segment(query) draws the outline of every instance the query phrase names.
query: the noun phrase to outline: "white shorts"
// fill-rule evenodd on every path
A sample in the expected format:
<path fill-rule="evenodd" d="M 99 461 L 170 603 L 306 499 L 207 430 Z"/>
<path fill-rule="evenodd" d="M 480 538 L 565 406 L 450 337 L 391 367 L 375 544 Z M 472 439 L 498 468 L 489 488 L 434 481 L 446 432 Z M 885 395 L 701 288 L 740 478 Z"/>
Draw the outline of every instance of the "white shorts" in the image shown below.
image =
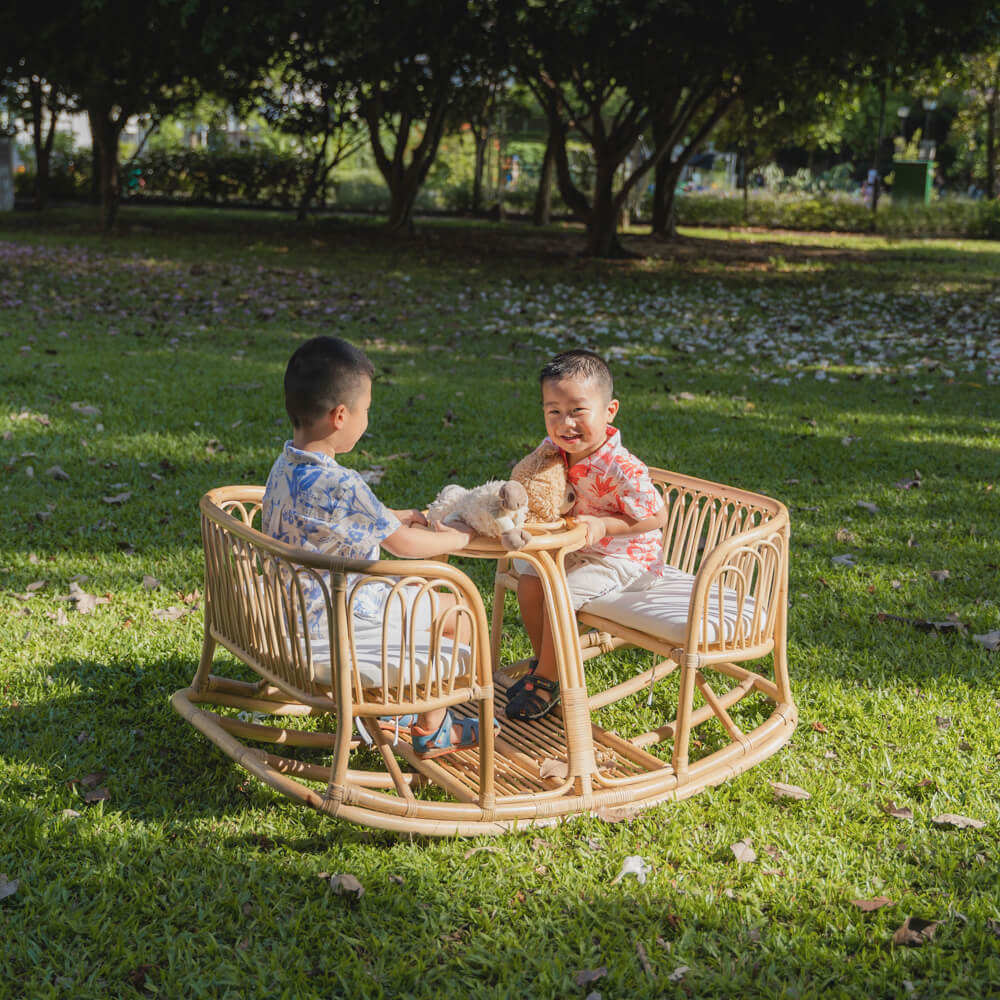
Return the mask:
<path fill-rule="evenodd" d="M 353 615 L 352 622 L 357 664 L 363 687 L 378 686 L 385 680 L 391 685 L 412 680 L 422 684 L 430 670 L 438 677 L 448 672 L 453 658 L 458 657 L 460 675 L 468 671 L 470 650 L 465 646 L 456 646 L 451 639 L 442 639 L 439 659 L 432 663 L 430 653 L 430 633 L 433 621 L 431 595 L 425 592 L 417 601 L 419 589 L 415 584 L 403 588 L 394 599 L 387 602 L 380 617 L 369 618 Z M 328 635 L 312 637 L 311 642 L 317 679 L 324 683 L 330 683 L 330 643 Z M 383 638 L 387 641 L 385 662 L 382 657 Z M 412 650 L 409 645 L 411 634 L 414 642 Z"/>
<path fill-rule="evenodd" d="M 589 602 L 631 588 L 648 575 L 645 568 L 631 559 L 587 554 L 575 551 L 566 555 L 565 560 L 566 577 L 574 610 L 578 611 Z M 538 576 L 536 569 L 524 560 L 515 560 L 514 565 L 521 575 Z"/>

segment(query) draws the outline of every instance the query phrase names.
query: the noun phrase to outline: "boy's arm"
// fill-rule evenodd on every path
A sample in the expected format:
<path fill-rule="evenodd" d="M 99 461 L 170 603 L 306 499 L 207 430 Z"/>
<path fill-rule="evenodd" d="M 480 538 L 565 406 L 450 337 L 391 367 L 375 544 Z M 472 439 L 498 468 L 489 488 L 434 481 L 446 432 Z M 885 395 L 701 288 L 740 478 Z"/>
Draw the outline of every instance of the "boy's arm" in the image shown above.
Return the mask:
<path fill-rule="evenodd" d="M 428 523 L 426 517 L 420 510 L 414 509 L 406 510 L 392 510 L 392 512 L 404 526 L 422 525 L 426 526 Z"/>
<path fill-rule="evenodd" d="M 606 536 L 625 536 L 641 534 L 653 530 L 660 530 L 665 526 L 668 514 L 666 504 L 658 512 L 640 519 L 634 519 L 625 514 L 613 516 L 579 515 L 575 518 L 587 527 L 587 545 L 593 545 Z"/>
<path fill-rule="evenodd" d="M 448 526 L 442 526 L 437 530 L 422 525 L 404 523 L 382 542 L 382 547 L 393 555 L 402 558 L 430 558 L 458 551 L 466 546 L 472 538 L 471 534 Z"/>

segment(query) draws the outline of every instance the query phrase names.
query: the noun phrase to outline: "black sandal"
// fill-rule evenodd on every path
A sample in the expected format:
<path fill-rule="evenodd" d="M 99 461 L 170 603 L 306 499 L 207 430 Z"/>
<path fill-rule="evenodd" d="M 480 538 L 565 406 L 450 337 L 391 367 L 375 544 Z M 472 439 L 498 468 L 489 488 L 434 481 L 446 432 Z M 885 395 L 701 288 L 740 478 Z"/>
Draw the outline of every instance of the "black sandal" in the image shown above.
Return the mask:
<path fill-rule="evenodd" d="M 535 671 L 538 665 L 538 658 L 531 658 L 529 661 L 529 667 L 527 672 L 509 685 L 507 692 L 508 702 L 515 697 L 523 689 L 526 682 L 533 677 Z"/>
<path fill-rule="evenodd" d="M 534 721 L 543 718 L 557 705 L 560 699 L 559 682 L 545 678 L 531 675 L 525 678 L 522 687 L 508 703 L 506 710 L 507 718 L 516 721 Z M 548 702 L 538 695 L 538 690 L 548 692 L 551 696 Z"/>

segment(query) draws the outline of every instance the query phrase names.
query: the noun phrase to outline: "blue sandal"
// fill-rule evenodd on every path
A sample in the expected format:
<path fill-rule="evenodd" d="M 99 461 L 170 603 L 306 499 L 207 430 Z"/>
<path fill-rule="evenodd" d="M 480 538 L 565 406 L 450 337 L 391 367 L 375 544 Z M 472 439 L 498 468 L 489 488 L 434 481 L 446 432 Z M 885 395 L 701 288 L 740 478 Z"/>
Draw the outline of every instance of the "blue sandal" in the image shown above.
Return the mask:
<path fill-rule="evenodd" d="M 474 718 L 454 718 L 449 709 L 438 729 L 434 733 L 422 734 L 411 729 L 413 751 L 419 759 L 429 759 L 460 750 L 472 749 L 479 745 L 479 720 Z M 461 728 L 461 734 L 458 742 L 453 742 L 451 736 L 452 727 L 457 723 Z"/>

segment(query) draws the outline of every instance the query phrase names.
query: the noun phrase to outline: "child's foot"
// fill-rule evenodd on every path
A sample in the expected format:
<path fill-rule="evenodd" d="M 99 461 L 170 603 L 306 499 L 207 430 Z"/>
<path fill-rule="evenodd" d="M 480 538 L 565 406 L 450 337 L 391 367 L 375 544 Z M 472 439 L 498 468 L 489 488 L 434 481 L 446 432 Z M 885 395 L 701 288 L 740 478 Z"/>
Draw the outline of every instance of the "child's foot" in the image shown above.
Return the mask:
<path fill-rule="evenodd" d="M 529 674 L 523 681 L 523 685 L 508 702 L 506 710 L 507 717 L 515 721 L 534 721 L 542 718 L 550 712 L 560 700 L 559 682 L 533 674 Z"/>
<path fill-rule="evenodd" d="M 426 730 L 415 724 L 411 726 L 412 745 L 416 756 L 422 759 L 429 759 L 447 754 L 459 750 L 471 749 L 477 747 L 479 742 L 479 720 L 471 718 L 456 718 L 448 710 L 438 729 L 434 731 Z"/>

